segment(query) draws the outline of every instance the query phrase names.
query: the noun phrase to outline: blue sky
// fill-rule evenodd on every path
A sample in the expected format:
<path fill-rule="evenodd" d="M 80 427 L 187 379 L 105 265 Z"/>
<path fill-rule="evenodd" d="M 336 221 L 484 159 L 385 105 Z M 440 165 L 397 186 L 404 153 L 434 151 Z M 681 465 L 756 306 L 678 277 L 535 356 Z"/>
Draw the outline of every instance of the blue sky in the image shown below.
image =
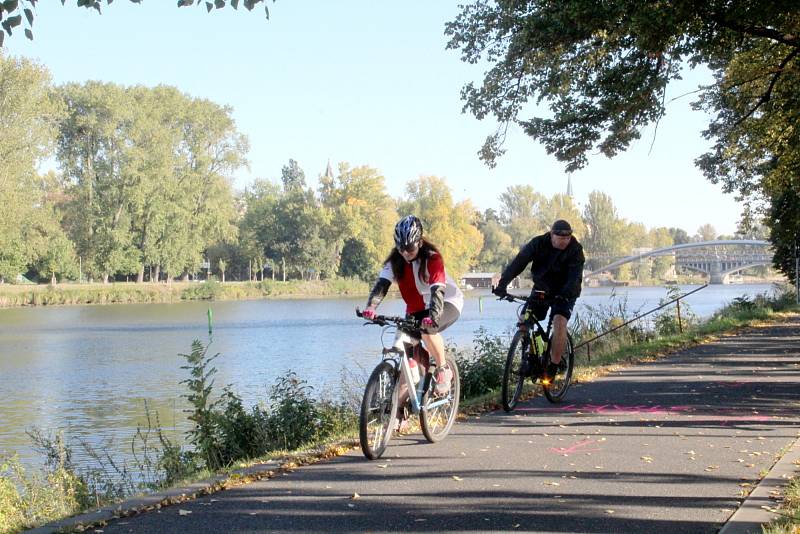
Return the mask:
<path fill-rule="evenodd" d="M 499 194 L 509 185 L 528 184 L 548 196 L 565 190 L 567 178 L 563 166 L 519 130 L 511 129 L 506 146 L 508 151 L 493 170 L 482 164 L 475 153 L 495 125 L 461 113 L 460 90 L 464 83 L 482 78 L 484 67 L 461 63 L 458 52 L 445 50 L 444 24 L 458 14 L 458 2 L 369 2 L 317 0 L 269 2 L 270 20 L 265 19 L 262 7 L 255 11 L 225 9 L 207 13 L 203 5 L 177 9 L 175 0 L 144 0 L 141 6 L 120 0 L 103 9 L 103 14 L 51 0 L 38 3 L 32 43 L 19 32 L 5 41 L 5 52 L 37 59 L 51 71 L 55 83 L 101 80 L 128 85 L 170 84 L 189 94 L 231 106 L 238 128 L 250 138 L 250 169 L 237 173 L 234 184 L 240 189 L 256 178 L 277 179 L 290 157 L 298 161 L 313 186 L 329 161 L 373 166 L 384 174 L 390 195 L 402 196 L 406 182 L 424 174 L 445 177 L 458 201 L 469 197 L 479 209 L 497 207 Z M 594 154 L 588 167 L 571 175 L 576 199 L 582 205 L 592 190 L 603 190 L 613 198 L 620 216 L 650 226 L 679 226 L 693 234 L 701 224 L 710 223 L 721 233 L 733 233 L 741 209 L 733 198 L 705 180 L 692 161 L 709 146 L 700 134 L 709 118 L 689 109 L 690 96 L 668 104 L 668 115 L 660 124 L 652 151 L 652 127 L 627 152 L 611 160 Z M 706 72 L 689 72 L 686 80 L 669 88 L 667 100 L 690 91 L 711 78 Z"/>

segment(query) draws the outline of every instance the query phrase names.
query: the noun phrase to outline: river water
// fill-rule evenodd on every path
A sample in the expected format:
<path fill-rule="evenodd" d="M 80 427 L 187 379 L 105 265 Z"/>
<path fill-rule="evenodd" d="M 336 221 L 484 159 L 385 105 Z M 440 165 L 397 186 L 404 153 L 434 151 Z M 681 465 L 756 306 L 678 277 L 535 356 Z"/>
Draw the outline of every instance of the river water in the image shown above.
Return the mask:
<path fill-rule="evenodd" d="M 292 369 L 319 393 L 334 398 L 340 395 L 341 371 L 344 366 L 358 373 L 377 364 L 382 332 L 378 327 L 364 326 L 354 315 L 354 307 L 363 305 L 363 299 L 332 299 L 272 300 L 20 308 L 0 311 L 0 453 L 18 453 L 25 464 L 36 464 L 40 459 L 25 431 L 34 427 L 49 431 L 62 430 L 73 443 L 79 439 L 124 458 L 130 452 L 130 439 L 145 419 L 144 401 L 159 414 L 161 425 L 168 429 L 186 430 L 184 388 L 179 382 L 188 377 L 180 353 L 189 352 L 194 338 L 208 342 L 207 309 L 212 308 L 214 320 L 212 353 L 221 353 L 215 361 L 217 387 L 228 384 L 249 404 L 265 400 L 275 378 Z M 505 333 L 514 323 L 514 305 L 491 298 L 487 292 L 468 292 L 461 319 L 443 334 L 447 340 L 461 347 L 470 347 L 474 331 L 483 326 L 491 333 Z M 628 288 L 585 288 L 576 308 L 607 305 L 613 296 L 626 298 L 629 309 L 648 310 L 667 294 L 661 286 Z M 694 314 L 704 318 L 738 296 L 771 292 L 771 284 L 711 285 L 686 299 Z M 402 302 L 388 299 L 379 310 L 386 314 L 403 314 Z M 684 293 L 697 286 L 683 286 Z M 78 462 L 90 462 L 79 454 Z"/>

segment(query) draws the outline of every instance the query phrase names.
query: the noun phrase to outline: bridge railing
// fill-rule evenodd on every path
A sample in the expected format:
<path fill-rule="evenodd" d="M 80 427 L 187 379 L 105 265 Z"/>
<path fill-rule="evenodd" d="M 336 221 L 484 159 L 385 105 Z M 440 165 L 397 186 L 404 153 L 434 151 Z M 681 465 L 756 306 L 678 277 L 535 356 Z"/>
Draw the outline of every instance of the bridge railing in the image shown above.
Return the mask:
<path fill-rule="evenodd" d="M 708 283 L 703 285 L 677 297 L 648 311 L 638 315 L 621 324 L 601 333 L 594 337 L 581 343 L 574 347 L 575 352 L 582 347 L 586 346 L 587 360 L 591 362 L 591 343 L 644 317 L 675 303 L 677 308 L 677 318 L 680 333 L 683 333 L 683 328 L 680 309 L 680 301 L 688 296 L 693 294 L 707 287 Z"/>

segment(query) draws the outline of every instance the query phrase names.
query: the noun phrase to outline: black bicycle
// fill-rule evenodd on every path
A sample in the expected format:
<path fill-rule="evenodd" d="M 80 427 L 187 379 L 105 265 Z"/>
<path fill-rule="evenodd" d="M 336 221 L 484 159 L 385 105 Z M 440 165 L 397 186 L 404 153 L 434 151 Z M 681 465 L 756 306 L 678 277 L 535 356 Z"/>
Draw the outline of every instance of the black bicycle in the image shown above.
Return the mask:
<path fill-rule="evenodd" d="M 502 404 L 505 411 L 510 412 L 515 408 L 524 389 L 525 379 L 530 377 L 532 383 L 540 382 L 546 397 L 551 403 L 558 403 L 563 399 L 570 385 L 574 364 L 574 355 L 573 342 L 569 333 L 556 376 L 549 379 L 544 378 L 550 356 L 553 317 L 551 313 L 545 330 L 535 316 L 531 308 L 534 304 L 549 305 L 553 301 L 543 291 L 535 291 L 530 298 L 508 294 L 500 299 L 512 302 L 523 302 L 518 311 L 517 330 L 512 339 L 505 365 L 502 386 Z"/>
<path fill-rule="evenodd" d="M 371 460 L 379 458 L 385 450 L 399 421 L 398 415 L 412 413 L 419 415 L 422 432 L 429 442 L 437 442 L 445 438 L 456 420 L 459 405 L 460 383 L 458 368 L 454 359 L 448 355 L 445 362 L 452 372 L 452 379 L 448 392 L 440 395 L 436 393 L 433 375 L 436 369 L 436 364 L 422 345 L 419 321 L 400 317 L 377 315 L 366 324 L 376 324 L 396 331 L 391 347 L 384 346 L 381 361 L 372 372 L 367 382 L 360 410 L 359 424 L 360 444 L 364 455 Z M 405 385 L 409 400 L 400 399 L 401 385 Z M 419 367 L 418 373 L 413 373 L 412 364 Z M 356 308 L 356 315 L 363 318 L 362 312 Z"/>

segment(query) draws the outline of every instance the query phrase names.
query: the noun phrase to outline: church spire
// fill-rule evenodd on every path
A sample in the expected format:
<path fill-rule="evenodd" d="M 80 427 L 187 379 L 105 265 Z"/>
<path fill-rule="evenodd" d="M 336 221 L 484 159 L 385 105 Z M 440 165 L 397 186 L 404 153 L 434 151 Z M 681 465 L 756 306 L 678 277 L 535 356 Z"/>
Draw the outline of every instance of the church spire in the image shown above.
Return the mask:
<path fill-rule="evenodd" d="M 325 177 L 328 178 L 332 179 L 334 177 L 331 164 L 330 159 L 328 159 L 327 167 L 325 173 Z"/>

